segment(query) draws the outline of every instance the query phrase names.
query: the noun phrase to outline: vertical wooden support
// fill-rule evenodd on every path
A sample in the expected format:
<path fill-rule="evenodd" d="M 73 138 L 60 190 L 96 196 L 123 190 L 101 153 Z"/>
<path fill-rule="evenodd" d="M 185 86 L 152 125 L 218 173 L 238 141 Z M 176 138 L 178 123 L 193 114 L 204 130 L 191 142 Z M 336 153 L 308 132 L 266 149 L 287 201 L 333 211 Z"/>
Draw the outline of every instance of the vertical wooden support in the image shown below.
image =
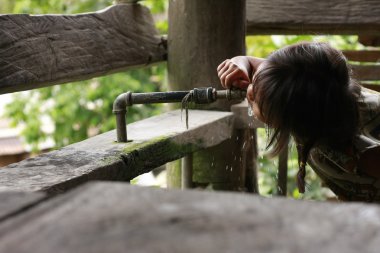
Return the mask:
<path fill-rule="evenodd" d="M 222 61 L 233 56 L 245 54 L 245 0 L 169 0 L 168 64 L 169 84 L 172 90 L 189 90 L 195 87 L 212 86 L 221 90 L 220 82 L 217 76 L 216 68 Z M 244 188 L 244 172 L 240 165 L 242 154 L 238 146 L 238 140 L 244 136 L 235 131 L 230 139 L 215 147 L 201 152 L 194 153 L 193 160 L 193 179 L 195 186 L 205 186 L 210 184 L 213 189 L 234 190 Z M 180 174 L 169 170 L 181 170 L 178 166 L 169 165 L 168 178 L 168 185 L 176 186 L 180 178 L 173 176 Z M 231 105 L 228 101 L 219 101 L 211 105 L 202 107 L 201 109 L 208 109 L 229 110 Z"/>
<path fill-rule="evenodd" d="M 184 189 L 188 189 L 192 188 L 192 184 L 193 168 L 193 154 L 189 154 L 181 159 L 181 188 Z"/>
<path fill-rule="evenodd" d="M 259 193 L 258 183 L 257 166 L 258 149 L 257 144 L 257 129 L 247 128 L 249 129 L 243 130 L 246 132 L 245 137 L 242 146 L 243 153 L 245 157 L 244 158 L 246 168 L 245 169 L 246 173 L 245 178 L 245 187 L 247 192 L 255 193 Z"/>
<path fill-rule="evenodd" d="M 278 172 L 277 177 L 278 175 L 277 195 L 282 196 L 286 196 L 287 194 L 287 180 L 288 164 L 287 166 L 288 158 L 288 145 L 286 145 L 283 149 L 279 155 L 278 166 Z"/>

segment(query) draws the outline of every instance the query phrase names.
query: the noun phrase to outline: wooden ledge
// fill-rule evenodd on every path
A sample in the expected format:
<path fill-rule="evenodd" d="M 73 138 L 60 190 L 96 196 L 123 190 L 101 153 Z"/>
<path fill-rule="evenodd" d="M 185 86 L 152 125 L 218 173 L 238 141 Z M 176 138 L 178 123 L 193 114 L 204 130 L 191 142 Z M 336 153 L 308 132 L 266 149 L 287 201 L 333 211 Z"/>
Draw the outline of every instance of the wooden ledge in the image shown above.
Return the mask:
<path fill-rule="evenodd" d="M 7 252 L 115 252 L 206 252 L 210 253 L 229 252 L 256 252 L 267 253 L 280 252 L 331 253 L 342 252 L 346 253 L 369 252 L 379 252 L 380 209 L 379 205 L 322 203 L 307 201 L 298 201 L 282 198 L 261 198 L 253 195 L 230 193 L 169 190 L 147 188 L 118 183 L 104 182 L 88 184 L 66 194 L 53 198 L 16 218 L 0 223 L 0 252 Z"/>
<path fill-rule="evenodd" d="M 208 111 L 189 110 L 189 129 L 186 129 L 185 121 L 181 122 L 181 111 L 177 110 L 136 122 L 128 125 L 128 136 L 134 141 L 127 143 L 116 143 L 116 134 L 114 130 L 63 148 L 59 150 L 51 152 L 13 164 L 0 169 L 0 190 L 25 191 L 45 191 L 50 194 L 64 191 L 90 180 L 129 180 L 141 174 L 148 172 L 154 168 L 198 150 L 216 145 L 230 138 L 233 128 L 233 114 L 228 112 Z"/>

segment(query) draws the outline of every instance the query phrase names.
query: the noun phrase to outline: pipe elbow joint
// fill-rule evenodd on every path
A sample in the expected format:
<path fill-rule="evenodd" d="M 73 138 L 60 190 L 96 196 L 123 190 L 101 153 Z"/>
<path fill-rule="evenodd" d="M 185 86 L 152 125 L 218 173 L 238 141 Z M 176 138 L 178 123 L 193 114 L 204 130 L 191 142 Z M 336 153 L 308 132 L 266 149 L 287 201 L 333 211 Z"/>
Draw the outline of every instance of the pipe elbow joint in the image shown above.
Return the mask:
<path fill-rule="evenodd" d="M 132 105 L 131 96 L 132 94 L 129 90 L 128 92 L 120 94 L 115 100 L 113 104 L 113 112 L 114 114 L 125 113 L 126 111 L 126 107 Z"/>

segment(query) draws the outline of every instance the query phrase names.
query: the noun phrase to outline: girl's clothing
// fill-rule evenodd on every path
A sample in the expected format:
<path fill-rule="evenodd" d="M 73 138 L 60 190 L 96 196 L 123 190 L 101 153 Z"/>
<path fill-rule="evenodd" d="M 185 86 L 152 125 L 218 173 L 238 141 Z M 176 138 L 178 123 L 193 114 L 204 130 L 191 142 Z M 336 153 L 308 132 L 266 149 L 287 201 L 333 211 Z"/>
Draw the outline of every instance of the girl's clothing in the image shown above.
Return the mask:
<path fill-rule="evenodd" d="M 380 180 L 365 174 L 359 170 L 357 165 L 361 155 L 368 150 L 380 147 L 380 93 L 364 88 L 362 88 L 358 102 L 359 106 L 360 122 L 359 130 L 361 135 L 356 136 L 353 147 L 349 147 L 343 152 L 336 151 L 326 146 L 315 146 L 310 152 L 308 163 L 327 186 L 342 200 L 373 201 L 380 201 Z"/>

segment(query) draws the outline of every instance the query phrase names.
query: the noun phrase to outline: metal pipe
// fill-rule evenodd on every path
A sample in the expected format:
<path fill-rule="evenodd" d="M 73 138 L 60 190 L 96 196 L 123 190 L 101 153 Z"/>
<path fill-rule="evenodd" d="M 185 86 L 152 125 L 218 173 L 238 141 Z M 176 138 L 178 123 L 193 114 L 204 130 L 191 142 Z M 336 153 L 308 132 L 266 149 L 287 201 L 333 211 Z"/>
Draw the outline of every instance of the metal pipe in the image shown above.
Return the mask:
<path fill-rule="evenodd" d="M 181 159 L 181 189 L 188 189 L 192 188 L 192 184 L 193 166 L 193 155 L 191 152 L 190 154 L 186 156 Z"/>
<path fill-rule="evenodd" d="M 142 93 L 132 93 L 131 98 L 131 105 L 136 104 L 140 104 L 161 103 L 170 103 L 181 102 L 184 97 L 190 92 L 188 91 L 173 91 L 169 92 L 162 92 Z"/>
<path fill-rule="evenodd" d="M 113 107 L 113 112 L 116 116 L 116 120 L 117 142 L 127 142 L 127 134 L 126 121 L 127 107 L 136 104 L 166 103 L 172 103 L 181 102 L 189 94 L 189 102 L 193 102 L 197 104 L 208 104 L 214 102 L 218 99 L 225 99 L 229 100 L 242 99 L 246 97 L 246 91 L 240 90 L 217 90 L 211 86 L 206 88 L 195 88 L 189 91 L 177 91 L 163 92 L 141 93 L 126 92 L 118 96 L 114 102 Z"/>

